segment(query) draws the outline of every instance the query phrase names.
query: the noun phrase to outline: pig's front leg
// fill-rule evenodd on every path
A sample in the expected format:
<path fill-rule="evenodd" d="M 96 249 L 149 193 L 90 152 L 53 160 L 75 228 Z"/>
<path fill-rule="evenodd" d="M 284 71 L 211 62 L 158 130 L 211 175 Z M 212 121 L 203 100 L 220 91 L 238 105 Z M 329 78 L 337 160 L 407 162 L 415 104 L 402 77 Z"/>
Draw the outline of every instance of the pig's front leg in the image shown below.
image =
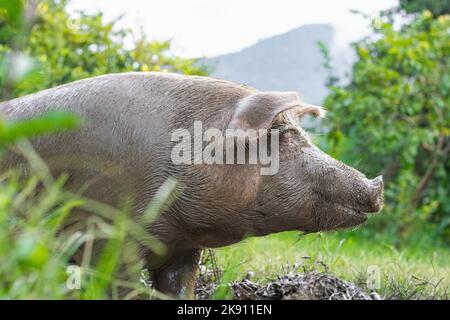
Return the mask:
<path fill-rule="evenodd" d="M 171 296 L 183 299 L 194 299 L 194 293 L 195 275 L 198 265 L 201 253 L 201 249 L 194 249 L 175 253 L 160 267 L 152 272 L 152 284 L 155 289 L 165 294 L 171 295 Z"/>

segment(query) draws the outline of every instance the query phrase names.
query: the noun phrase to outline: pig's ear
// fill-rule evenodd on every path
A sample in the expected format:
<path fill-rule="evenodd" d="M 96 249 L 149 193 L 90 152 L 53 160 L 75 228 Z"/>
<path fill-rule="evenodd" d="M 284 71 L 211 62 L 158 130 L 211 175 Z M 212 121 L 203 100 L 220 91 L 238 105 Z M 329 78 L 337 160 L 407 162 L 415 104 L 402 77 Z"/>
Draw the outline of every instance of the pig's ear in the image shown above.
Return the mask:
<path fill-rule="evenodd" d="M 280 113 L 288 110 L 292 110 L 296 116 L 301 116 L 308 113 L 317 116 L 322 117 L 325 113 L 321 107 L 303 103 L 295 92 L 257 92 L 259 93 L 254 93 L 240 101 L 237 106 L 229 124 L 227 128 L 234 129 L 240 129 L 244 130 L 251 129 L 269 129 L 276 116 Z"/>

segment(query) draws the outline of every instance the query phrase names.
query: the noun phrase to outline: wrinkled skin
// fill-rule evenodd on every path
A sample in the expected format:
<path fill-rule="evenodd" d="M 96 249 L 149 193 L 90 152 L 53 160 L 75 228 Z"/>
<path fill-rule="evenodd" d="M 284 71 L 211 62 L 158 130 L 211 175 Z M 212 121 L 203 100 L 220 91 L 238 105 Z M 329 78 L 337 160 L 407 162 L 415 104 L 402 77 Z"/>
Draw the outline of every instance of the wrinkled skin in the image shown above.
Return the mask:
<path fill-rule="evenodd" d="M 46 110 L 64 107 L 86 118 L 86 126 L 79 131 L 37 138 L 32 141 L 34 147 L 47 163 L 55 176 L 65 172 L 69 174 L 68 187 L 98 201 L 117 207 L 119 199 L 132 198 L 136 219 L 140 216 L 162 183 L 169 177 L 175 178 L 180 186 L 178 197 L 146 229 L 166 245 L 167 253 L 161 257 L 142 245 L 141 255 L 152 272 L 154 287 L 167 294 L 183 297 L 192 297 L 193 279 L 202 248 L 224 246 L 237 242 L 250 235 L 263 235 L 288 230 L 311 232 L 333 230 L 358 226 L 367 220 L 366 213 L 379 211 L 383 202 L 383 185 L 381 177 L 369 181 L 362 173 L 333 159 L 314 146 L 308 136 L 297 124 L 296 115 L 319 114 L 320 110 L 313 106 L 303 105 L 294 93 L 262 93 L 252 88 L 217 79 L 153 73 L 128 73 L 87 79 L 0 104 L 0 110 L 9 119 L 19 119 L 36 115 Z M 175 143 L 170 140 L 172 130 L 185 128 L 192 132 L 194 120 L 202 120 L 204 128 L 280 129 L 279 172 L 270 176 L 260 175 L 261 164 L 209 165 L 176 165 L 171 161 L 170 153 Z M 21 159 L 9 153 L 3 162 L 2 167 L 16 166 Z"/>
<path fill-rule="evenodd" d="M 322 151 L 313 144 L 306 132 L 297 126 L 291 116 L 288 114 L 280 116 L 275 126 L 283 125 L 286 129 L 281 133 L 280 144 L 280 171 L 277 175 L 264 177 L 263 184 L 271 189 L 264 188 L 259 196 L 261 204 L 261 210 L 272 213 L 264 224 L 275 226 L 270 232 L 276 232 L 286 230 L 300 230 L 306 232 L 328 231 L 357 226 L 367 221 L 367 212 L 379 212 L 383 204 L 383 184 L 381 176 L 369 181 L 362 173 L 334 159 Z M 296 197 L 292 197 L 292 190 L 295 190 Z"/>

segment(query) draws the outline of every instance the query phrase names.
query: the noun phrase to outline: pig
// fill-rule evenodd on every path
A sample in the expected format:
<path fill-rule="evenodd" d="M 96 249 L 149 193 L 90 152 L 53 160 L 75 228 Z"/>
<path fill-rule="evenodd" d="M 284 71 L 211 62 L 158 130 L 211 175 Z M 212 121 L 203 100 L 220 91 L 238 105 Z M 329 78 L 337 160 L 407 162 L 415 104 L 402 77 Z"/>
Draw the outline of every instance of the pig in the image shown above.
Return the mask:
<path fill-rule="evenodd" d="M 248 236 L 262 236 L 283 231 L 294 230 L 307 233 L 348 228 L 363 224 L 370 213 L 378 212 L 383 204 L 383 181 L 381 176 L 370 180 L 362 173 L 334 159 L 315 146 L 308 135 L 298 124 L 298 118 L 306 114 L 323 115 L 321 107 L 305 104 L 294 92 L 262 92 L 247 86 L 215 78 L 164 73 L 133 73 L 111 74 L 81 80 L 2 103 L 0 109 L 7 120 L 17 120 L 36 116 L 48 110 L 61 109 L 71 111 L 86 120 L 81 130 L 37 137 L 32 139 L 32 146 L 45 161 L 54 175 L 68 173 L 67 189 L 83 191 L 83 195 L 116 208 L 122 199 L 131 199 L 134 216 L 141 216 L 162 184 L 169 178 L 175 179 L 182 188 L 170 203 L 145 229 L 165 245 L 165 254 L 161 257 L 143 245 L 140 254 L 151 272 L 153 287 L 166 294 L 179 297 L 192 297 L 194 278 L 202 249 L 226 246 L 240 241 Z M 174 164 L 171 158 L 172 150 L 177 143 L 170 134 L 181 127 L 192 133 L 195 121 L 201 121 L 204 128 L 216 128 L 223 131 L 229 128 L 278 130 L 279 170 L 273 175 L 263 175 L 260 171 L 262 164 L 206 164 L 198 163 Z M 6 156 L 2 167 L 15 166 L 19 160 L 14 156 Z"/>

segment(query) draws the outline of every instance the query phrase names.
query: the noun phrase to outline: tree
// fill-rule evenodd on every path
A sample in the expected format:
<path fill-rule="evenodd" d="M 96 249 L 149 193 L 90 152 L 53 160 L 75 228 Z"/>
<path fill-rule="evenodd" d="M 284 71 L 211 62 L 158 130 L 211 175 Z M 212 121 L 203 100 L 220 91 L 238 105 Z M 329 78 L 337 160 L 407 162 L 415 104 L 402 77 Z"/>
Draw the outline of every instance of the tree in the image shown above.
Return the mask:
<path fill-rule="evenodd" d="M 385 194 L 386 199 L 385 214 L 379 216 L 374 224 L 377 232 L 384 230 L 393 234 L 398 239 L 411 239 L 426 234 L 429 239 L 450 239 L 450 203 L 448 199 L 450 163 L 448 155 L 450 150 L 450 16 L 442 16 L 435 20 L 428 10 L 396 32 L 391 23 L 378 19 L 372 24 L 376 36 L 367 38 L 355 44 L 357 61 L 354 65 L 351 81 L 348 85 L 331 87 L 331 93 L 324 104 L 329 110 L 329 129 L 328 142 L 332 153 L 357 167 L 369 176 L 384 175 L 386 183 Z"/>
<path fill-rule="evenodd" d="M 131 294 L 149 297 L 149 289 L 139 279 L 143 264 L 138 253 L 143 245 L 156 252 L 163 250 L 163 245 L 146 233 L 142 227 L 134 223 L 128 214 L 129 210 L 127 206 L 117 209 L 92 203 L 82 195 L 68 192 L 64 187 L 68 177 L 64 174 L 54 179 L 50 171 L 25 141 L 17 142 L 29 137 L 78 128 L 80 120 L 72 114 L 55 110 L 31 119 L 4 122 L 0 115 L 0 160 L 5 148 L 14 144 L 14 149 L 22 154 L 29 165 L 24 176 L 23 165 L 3 170 L 0 184 L 0 297 L 11 299 L 103 299 L 111 294 L 115 297 L 118 284 L 127 287 Z M 149 42 L 142 36 L 135 41 L 131 50 L 124 47 L 125 37 L 133 34 L 126 30 L 115 31 L 114 23 L 104 24 L 100 15 L 86 15 L 82 13 L 78 24 L 72 25 L 64 9 L 67 1 L 42 1 L 36 6 L 37 2 L 16 0 L 0 0 L 0 89 L 2 100 L 84 77 L 103 73 L 130 70 L 164 70 L 189 73 L 203 73 L 202 69 L 193 64 L 194 60 L 187 60 L 170 55 L 170 42 Z M 69 266 L 72 255 L 86 243 L 98 237 L 107 242 L 96 263 L 93 258 L 82 265 L 83 271 L 77 266 Z M 93 220 L 83 218 L 75 224 L 72 219 L 77 219 L 77 215 L 71 215 L 72 210 L 79 207 L 92 213 Z M 70 228 L 66 222 L 67 216 L 71 216 Z M 150 216 L 155 216 L 158 212 L 150 210 Z M 157 292 L 150 297 L 160 297 Z"/>
<path fill-rule="evenodd" d="M 0 0 L 0 95 L 2 99 L 7 99 L 13 97 L 13 93 L 17 84 L 23 84 L 29 78 L 32 59 L 21 52 L 26 42 L 29 27 L 30 13 L 36 9 L 35 2 L 26 7 L 24 1 L 20 1 Z M 63 111 L 50 111 L 36 118 L 17 121 L 9 121 L 6 124 L 0 116 L 0 156 L 5 147 L 19 140 L 34 136 L 78 128 L 80 124 L 80 119 L 74 115 Z"/>
<path fill-rule="evenodd" d="M 66 8 L 69 0 L 47 0 L 41 1 L 1 0 L 2 6 L 11 7 L 16 6 L 14 10 L 0 11 L 0 55 L 5 57 L 12 52 L 19 44 L 28 60 L 33 59 L 33 72 L 29 72 L 15 84 L 14 96 L 22 95 L 87 77 L 109 73 L 129 71 L 159 71 L 176 72 L 188 74 L 206 74 L 204 68 L 196 63 L 196 59 L 183 59 L 171 53 L 171 41 L 148 41 L 143 33 L 136 35 L 131 30 L 118 28 L 117 23 L 119 19 L 109 22 L 105 22 L 101 13 L 91 14 L 79 12 L 72 16 L 67 13 Z M 15 63 L 16 66 L 27 64 L 24 59 L 21 63 Z M 2 81 L 7 81 L 3 76 Z"/>
<path fill-rule="evenodd" d="M 438 16 L 448 14 L 450 14 L 450 1 L 430 0 L 400 0 L 400 8 L 404 10 L 408 13 L 419 13 L 425 10 L 430 11 L 433 15 Z"/>

